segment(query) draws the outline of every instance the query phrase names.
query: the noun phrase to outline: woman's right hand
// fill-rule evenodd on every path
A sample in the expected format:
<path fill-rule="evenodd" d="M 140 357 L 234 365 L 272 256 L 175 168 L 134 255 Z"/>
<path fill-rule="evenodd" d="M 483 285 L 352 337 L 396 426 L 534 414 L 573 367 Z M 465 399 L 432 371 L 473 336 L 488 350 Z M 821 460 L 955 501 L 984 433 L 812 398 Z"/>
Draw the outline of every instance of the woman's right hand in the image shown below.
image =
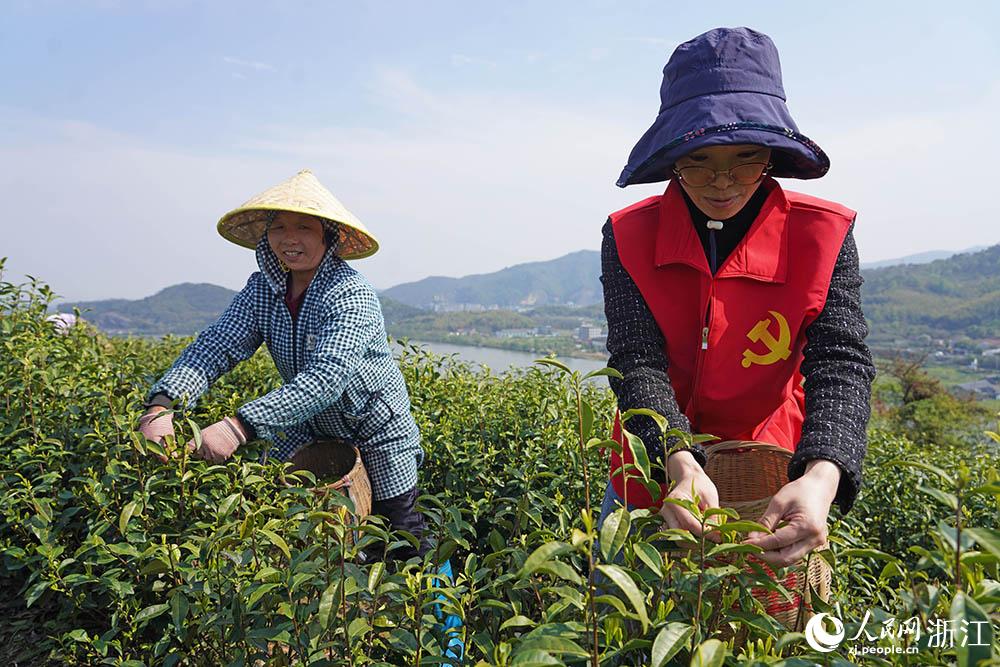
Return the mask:
<path fill-rule="evenodd" d="M 719 505 L 717 488 L 689 451 L 680 451 L 671 455 L 668 460 L 668 470 L 669 478 L 673 484 L 666 498 L 684 499 L 693 501 L 693 494 L 697 494 L 702 511 Z M 665 502 L 659 512 L 669 528 L 677 528 L 687 530 L 696 537 L 702 534 L 700 522 L 686 509 L 673 503 Z M 708 539 L 718 540 L 718 534 L 710 535 Z"/>
<path fill-rule="evenodd" d="M 166 408 L 160 406 L 152 406 L 147 411 L 139 420 L 139 433 L 148 440 L 162 445 L 166 436 L 175 436 L 172 420 L 172 413 L 162 415 L 158 414 L 166 410 Z M 156 455 L 162 462 L 167 463 L 166 457 L 158 454 Z"/>

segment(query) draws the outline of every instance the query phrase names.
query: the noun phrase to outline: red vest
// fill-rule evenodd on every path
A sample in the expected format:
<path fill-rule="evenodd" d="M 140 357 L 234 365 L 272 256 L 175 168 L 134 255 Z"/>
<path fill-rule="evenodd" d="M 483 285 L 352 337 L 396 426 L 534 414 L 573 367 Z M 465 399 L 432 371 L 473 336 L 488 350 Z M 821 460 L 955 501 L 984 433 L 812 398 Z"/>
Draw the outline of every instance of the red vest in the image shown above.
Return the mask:
<path fill-rule="evenodd" d="M 664 335 L 669 377 L 680 407 L 689 420 L 693 433 L 707 433 L 724 440 L 757 440 L 794 450 L 800 439 L 805 407 L 801 365 L 807 329 L 824 307 L 833 269 L 855 213 L 835 203 L 784 190 L 771 178 L 762 185 L 770 192 L 752 226 L 713 277 L 679 185 L 673 180 L 663 196 L 654 196 L 611 215 L 620 262 L 636 284 Z M 627 501 L 644 508 L 657 504 L 643 486 L 629 479 Z M 623 465 L 620 455 L 611 453 L 612 482 L 619 496 L 625 497 L 625 479 L 615 472 Z M 613 437 L 621 443 L 620 423 L 616 420 Z M 626 447 L 625 462 L 632 462 Z"/>

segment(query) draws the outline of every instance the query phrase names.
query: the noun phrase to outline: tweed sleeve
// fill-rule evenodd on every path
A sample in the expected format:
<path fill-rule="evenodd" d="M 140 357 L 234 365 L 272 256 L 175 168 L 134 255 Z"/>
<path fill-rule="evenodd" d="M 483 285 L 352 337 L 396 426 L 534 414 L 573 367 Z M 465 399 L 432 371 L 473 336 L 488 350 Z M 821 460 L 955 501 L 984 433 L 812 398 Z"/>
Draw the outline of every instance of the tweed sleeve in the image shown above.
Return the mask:
<path fill-rule="evenodd" d="M 289 382 L 261 397 L 243 405 L 238 412 L 240 418 L 249 423 L 260 438 L 272 440 L 285 429 L 305 422 L 338 401 L 353 374 L 357 371 L 366 350 L 377 335 L 383 335 L 384 327 L 378 299 L 373 289 L 360 282 L 348 281 L 329 298 L 316 343 L 315 351 L 306 367 L 299 371 Z"/>
<path fill-rule="evenodd" d="M 679 407 L 667 372 L 668 366 L 664 338 L 640 291 L 620 262 L 612 225 L 608 220 L 603 229 L 601 281 L 603 285 L 605 312 L 608 325 L 607 348 L 610 354 L 608 365 L 621 373 L 624 379 L 608 378 L 622 412 L 635 408 L 649 408 L 666 417 L 670 427 L 690 432 L 690 423 Z M 627 428 L 642 439 L 651 461 L 663 461 L 659 429 L 652 418 L 641 416 L 629 420 Z M 704 450 L 699 444 L 689 449 L 701 466 L 706 462 Z"/>
<path fill-rule="evenodd" d="M 861 286 L 863 282 L 852 225 L 838 257 L 823 311 L 806 329 L 807 341 L 801 368 L 805 379 L 806 412 L 801 440 L 789 465 L 789 479 L 794 480 L 802 476 L 809 461 L 823 458 L 834 463 L 841 469 L 841 477 L 835 501 L 845 514 L 852 507 L 862 484 L 862 462 L 866 454 L 866 428 L 870 414 L 871 385 L 876 372 L 870 352 L 864 340 L 869 331 L 861 307 Z"/>
<path fill-rule="evenodd" d="M 167 372 L 149 391 L 146 404 L 157 404 L 154 398 L 158 394 L 164 394 L 173 399 L 186 398 L 186 405 L 191 408 L 209 388 L 213 382 L 240 362 L 252 356 L 262 343 L 263 339 L 254 317 L 253 298 L 257 290 L 264 289 L 262 274 L 253 273 L 242 291 L 237 293 L 227 308 L 216 322 L 200 333 L 193 343 L 186 348 Z"/>

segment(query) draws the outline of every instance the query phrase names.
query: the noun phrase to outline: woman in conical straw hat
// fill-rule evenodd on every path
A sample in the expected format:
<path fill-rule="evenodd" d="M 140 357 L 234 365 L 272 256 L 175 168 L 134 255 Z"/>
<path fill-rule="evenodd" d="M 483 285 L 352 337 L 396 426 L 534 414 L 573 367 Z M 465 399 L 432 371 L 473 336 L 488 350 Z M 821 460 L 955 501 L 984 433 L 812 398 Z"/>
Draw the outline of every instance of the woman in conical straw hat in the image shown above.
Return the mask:
<path fill-rule="evenodd" d="M 789 451 L 788 483 L 776 490 L 760 522 L 774 533 L 750 535 L 747 542 L 763 549 L 762 558 L 772 565 L 790 565 L 824 542 L 831 503 L 848 512 L 860 488 L 874 366 L 864 339 L 868 331 L 860 306 L 860 277 L 853 231 L 855 213 L 842 205 L 783 189 L 774 177 L 812 179 L 825 175 L 831 162 L 817 144 L 799 132 L 786 106 L 777 49 L 768 36 L 747 28 L 716 28 L 678 46 L 664 68 L 657 118 L 632 150 L 618 186 L 668 181 L 665 192 L 612 214 L 603 229 L 602 266 L 610 361 L 623 377 L 610 380 L 621 410 L 650 407 L 666 417 L 670 427 L 732 441 L 757 441 Z M 632 458 L 628 446 L 614 455 L 601 519 L 621 503 L 658 508 L 668 526 L 702 532 L 689 511 L 662 499 L 699 497 L 704 508 L 718 505 L 718 489 L 705 473 L 705 450 L 698 445 L 665 452 L 658 425 L 649 417 L 636 417 L 625 424 L 667 476 L 650 485 L 628 472 Z"/>
<path fill-rule="evenodd" d="M 402 375 L 391 354 L 377 293 L 367 280 L 345 261 L 370 256 L 378 250 L 378 240 L 306 169 L 221 217 L 217 230 L 226 239 L 255 251 L 258 268 L 217 321 L 201 333 L 150 391 L 146 413 L 140 420 L 140 432 L 157 443 L 173 433 L 172 414 L 156 415 L 180 400 L 190 407 L 216 379 L 253 354 L 262 343 L 266 345 L 284 382 L 282 387 L 244 404 L 235 414 L 203 429 L 197 455 L 213 462 L 223 462 L 250 439 L 271 440 L 270 456 L 312 470 L 323 467 L 323 443 L 333 440 L 353 444 L 360 450 L 373 492 L 372 512 L 387 517 L 394 529 L 409 531 L 420 540 L 420 549 L 393 553 L 397 559 L 426 554 L 428 547 L 423 518 L 414 508 L 417 493 L 417 470 L 423 459 L 419 430 L 411 414 L 409 395 Z M 453 633 L 451 655 L 461 653 L 461 640 Z M 441 573 L 451 576 L 450 563 L 443 564 Z M 449 618 L 445 625 L 457 627 L 457 619 Z"/>

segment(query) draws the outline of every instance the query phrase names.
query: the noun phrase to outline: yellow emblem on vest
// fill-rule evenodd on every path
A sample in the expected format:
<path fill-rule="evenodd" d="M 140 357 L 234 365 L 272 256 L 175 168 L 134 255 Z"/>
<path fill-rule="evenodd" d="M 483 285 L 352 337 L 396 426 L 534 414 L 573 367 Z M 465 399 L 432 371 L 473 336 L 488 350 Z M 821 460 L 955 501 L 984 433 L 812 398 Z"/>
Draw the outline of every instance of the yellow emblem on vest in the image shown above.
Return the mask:
<path fill-rule="evenodd" d="M 743 368 L 749 368 L 752 364 L 769 365 L 789 358 L 791 354 L 790 345 L 790 331 L 786 319 L 779 313 L 775 311 L 768 311 L 778 324 L 779 334 L 776 340 L 769 329 L 771 319 L 760 320 L 748 333 L 746 337 L 755 343 L 759 342 L 763 343 L 769 351 L 767 354 L 758 354 L 749 349 L 744 350 L 742 364 Z"/>

